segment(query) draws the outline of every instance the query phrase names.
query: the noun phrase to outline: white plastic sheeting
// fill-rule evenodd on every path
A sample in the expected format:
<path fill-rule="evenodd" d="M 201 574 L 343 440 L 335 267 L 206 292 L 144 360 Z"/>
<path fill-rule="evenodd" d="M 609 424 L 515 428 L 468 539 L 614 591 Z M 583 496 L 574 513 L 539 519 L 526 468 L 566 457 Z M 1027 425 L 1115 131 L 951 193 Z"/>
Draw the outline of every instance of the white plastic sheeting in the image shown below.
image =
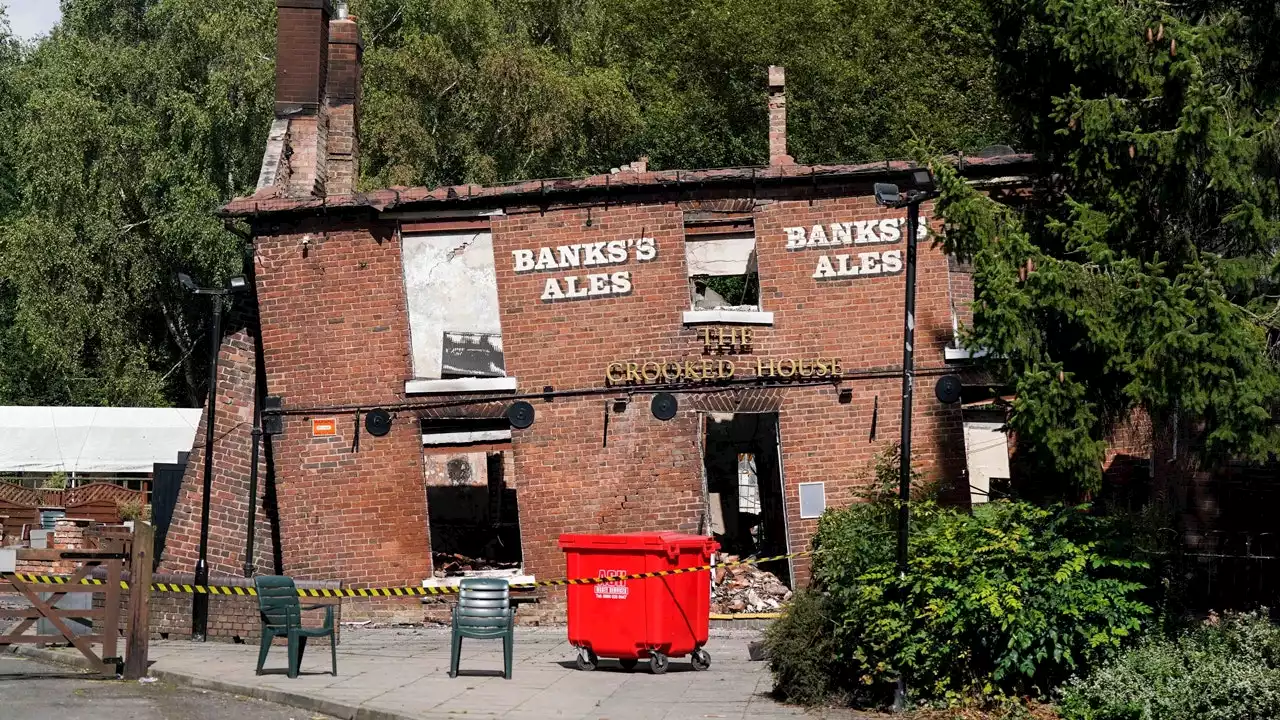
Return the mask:
<path fill-rule="evenodd" d="M 0 472 L 133 473 L 151 473 L 156 462 L 177 462 L 179 452 L 190 452 L 201 415 L 201 409 L 156 408 L 0 406 Z"/>

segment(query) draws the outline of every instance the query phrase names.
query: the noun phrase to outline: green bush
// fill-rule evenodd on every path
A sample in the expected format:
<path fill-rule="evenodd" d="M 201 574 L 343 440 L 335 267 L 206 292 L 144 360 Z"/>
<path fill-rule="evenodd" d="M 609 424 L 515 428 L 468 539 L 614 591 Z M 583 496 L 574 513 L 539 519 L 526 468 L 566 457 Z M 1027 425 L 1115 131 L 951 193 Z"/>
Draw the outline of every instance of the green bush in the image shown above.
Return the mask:
<path fill-rule="evenodd" d="M 1280 633 L 1263 612 L 1212 617 L 1206 623 L 1172 639 L 1152 638 L 1084 677 L 1071 682 L 1062 690 L 1061 713 L 1066 720 L 1269 720 L 1280 717 Z"/>
<path fill-rule="evenodd" d="M 827 600 L 821 593 L 803 590 L 796 594 L 784 615 L 769 627 L 765 635 L 765 642 L 769 655 L 769 665 L 774 678 L 779 700 L 806 705 L 813 705 L 825 702 L 837 693 L 837 675 L 840 669 L 835 665 L 836 651 L 833 645 L 833 626 Z"/>
<path fill-rule="evenodd" d="M 1144 589 L 1142 563 L 1110 557 L 1102 549 L 1110 524 L 1079 507 L 1040 508 L 1026 503 L 1001 501 L 982 504 L 972 512 L 942 506 L 925 496 L 913 500 L 908 572 L 901 577 L 895 563 L 897 501 L 882 489 L 864 502 L 825 513 L 814 541 L 813 580 L 826 597 L 824 610 L 831 624 L 832 669 L 827 691 L 848 693 L 859 705 L 884 705 L 898 676 L 905 673 L 913 701 L 961 702 L 1017 695 L 1045 696 L 1069 677 L 1113 655 L 1132 637 L 1152 610 L 1137 597 Z M 801 658 L 780 656 L 795 646 L 775 641 L 774 678 L 778 695 L 809 697 L 818 683 L 789 671 Z M 776 632 L 782 633 L 790 620 L 784 618 Z"/>

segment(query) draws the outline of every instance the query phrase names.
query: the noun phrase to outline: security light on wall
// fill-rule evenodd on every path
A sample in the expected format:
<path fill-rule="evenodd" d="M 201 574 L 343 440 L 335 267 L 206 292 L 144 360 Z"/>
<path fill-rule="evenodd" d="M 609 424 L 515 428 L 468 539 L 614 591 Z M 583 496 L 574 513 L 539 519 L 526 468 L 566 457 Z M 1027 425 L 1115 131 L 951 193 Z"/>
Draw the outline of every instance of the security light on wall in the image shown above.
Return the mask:
<path fill-rule="evenodd" d="M 900 195 L 898 186 L 894 184 L 884 183 L 875 183 L 874 188 L 874 192 L 877 203 L 883 206 L 894 206 L 900 201 Z"/>
<path fill-rule="evenodd" d="M 930 170 L 926 169 L 920 169 L 912 171 L 912 181 L 914 189 L 922 191 L 928 191 L 933 190 L 935 185 L 933 176 Z"/>

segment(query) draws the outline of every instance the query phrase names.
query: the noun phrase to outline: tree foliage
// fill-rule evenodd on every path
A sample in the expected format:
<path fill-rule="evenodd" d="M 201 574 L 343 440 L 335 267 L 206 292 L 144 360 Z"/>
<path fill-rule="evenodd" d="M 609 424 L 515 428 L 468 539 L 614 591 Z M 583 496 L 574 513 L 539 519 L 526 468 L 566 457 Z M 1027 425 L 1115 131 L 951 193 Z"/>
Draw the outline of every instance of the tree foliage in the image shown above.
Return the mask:
<path fill-rule="evenodd" d="M 1035 195 L 1000 204 L 980 195 L 940 166 L 947 248 L 974 260 L 977 294 L 969 343 L 991 350 L 991 365 L 1017 392 L 1010 424 L 1019 439 L 1019 454 L 1041 486 L 1075 491 L 1098 488 L 1106 431 L 1137 408 L 1151 414 L 1158 426 L 1193 436 L 1193 450 L 1208 462 L 1237 456 L 1264 457 L 1272 448 L 1273 401 L 1280 387 L 1274 347 L 1280 312 L 1276 303 L 1276 238 L 1280 227 L 1276 128 L 1279 121 L 1275 44 L 1258 31 L 1276 24 L 1272 9 L 1232 3 L 1115 3 L 1108 0 L 988 0 L 996 30 L 997 76 L 1024 146 L 1037 151 L 1045 180 Z"/>
<path fill-rule="evenodd" d="M 210 311 L 206 300 L 183 296 L 173 279 L 179 269 L 211 284 L 241 270 L 244 244 L 211 214 L 221 202 L 253 186 L 271 113 L 271 7 L 255 0 L 235 0 L 220 3 L 75 0 L 64 3 L 63 25 L 36 45 L 14 49 L 0 68 L 0 114 L 8 128 L 1 161 L 13 185 L 0 208 L 0 402 L 64 404 L 198 404 L 198 362 L 208 350 L 201 328 Z"/>
<path fill-rule="evenodd" d="M 352 4 L 368 37 L 364 130 L 366 185 L 483 182 L 598 172 L 647 154 L 654 168 L 682 168 L 761 164 L 767 161 L 765 68 L 770 64 L 787 66 L 790 153 L 803 162 L 879 159 L 903 154 L 913 133 L 932 138 L 942 150 L 972 150 L 1004 137 L 1004 119 L 995 97 L 987 18 L 976 0 L 947 4 L 922 0 L 552 0 L 358 0 Z"/>

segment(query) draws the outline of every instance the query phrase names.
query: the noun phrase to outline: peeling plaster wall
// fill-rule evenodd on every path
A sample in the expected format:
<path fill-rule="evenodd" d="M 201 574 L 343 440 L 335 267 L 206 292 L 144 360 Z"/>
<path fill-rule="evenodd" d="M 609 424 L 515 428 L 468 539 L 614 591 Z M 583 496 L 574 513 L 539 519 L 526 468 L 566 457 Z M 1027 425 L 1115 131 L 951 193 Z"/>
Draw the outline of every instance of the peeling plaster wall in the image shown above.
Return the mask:
<path fill-rule="evenodd" d="M 441 377 L 443 334 L 449 332 L 500 334 L 497 287 L 491 234 L 487 232 L 458 233 L 406 236 L 403 242 L 403 264 L 409 314 L 414 374 L 416 378 L 433 379 Z"/>

